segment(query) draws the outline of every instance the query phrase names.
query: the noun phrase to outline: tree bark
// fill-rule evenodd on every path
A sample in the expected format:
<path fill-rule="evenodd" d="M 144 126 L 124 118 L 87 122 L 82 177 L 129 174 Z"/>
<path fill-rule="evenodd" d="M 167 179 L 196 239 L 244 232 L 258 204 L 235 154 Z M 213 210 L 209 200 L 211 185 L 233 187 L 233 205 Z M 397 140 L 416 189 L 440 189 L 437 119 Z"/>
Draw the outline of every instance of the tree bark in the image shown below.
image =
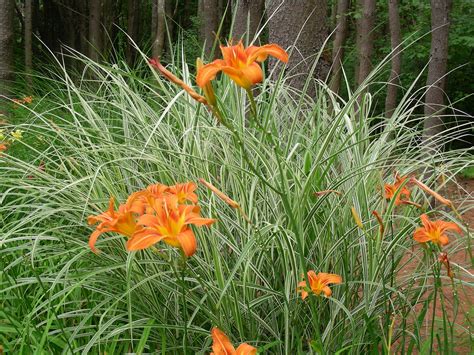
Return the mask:
<path fill-rule="evenodd" d="M 139 33 L 139 25 L 140 21 L 139 14 L 140 16 L 139 5 L 139 0 L 128 0 L 127 5 L 128 10 L 127 21 L 127 33 L 130 38 L 127 43 L 126 56 L 126 60 L 129 66 L 133 66 L 135 62 L 136 56 L 136 50 L 133 43 L 138 41 Z"/>
<path fill-rule="evenodd" d="M 400 48 L 401 38 L 400 17 L 398 7 L 398 0 L 389 0 L 389 22 L 392 54 L 391 63 L 391 71 L 387 87 L 387 94 L 385 104 L 385 111 L 387 118 L 391 117 L 397 104 L 397 95 L 399 82 L 399 78 L 401 71 L 401 50 Z"/>
<path fill-rule="evenodd" d="M 431 0 L 431 47 L 427 81 L 427 90 L 425 96 L 424 114 L 425 116 L 423 134 L 423 144 L 429 150 L 436 150 L 442 147 L 439 141 L 440 135 L 444 130 L 444 124 L 442 116 L 444 108 L 444 96 L 445 76 L 447 69 L 449 27 L 450 21 L 449 17 L 453 0 Z"/>
<path fill-rule="evenodd" d="M 339 92 L 342 73 L 342 63 L 344 58 L 345 44 L 347 38 L 348 30 L 347 13 L 348 13 L 350 1 L 348 0 L 340 0 L 337 2 L 336 19 L 336 27 L 335 37 L 333 45 L 332 62 L 332 70 L 333 74 L 330 86 L 331 90 L 337 94 Z"/>
<path fill-rule="evenodd" d="M 14 0 L 0 0 L 0 113 L 4 107 L 2 95 L 7 97 L 11 94 L 11 90 L 13 78 L 13 55 L 14 33 L 13 28 L 14 4 Z"/>
<path fill-rule="evenodd" d="M 358 87 L 366 79 L 372 68 L 371 61 L 373 50 L 374 34 L 375 14 L 376 4 L 375 0 L 359 0 L 359 4 L 362 14 L 357 24 L 357 38 L 356 43 L 358 55 L 358 70 L 356 70 L 356 80 Z"/>
<path fill-rule="evenodd" d="M 235 0 L 234 3 L 235 18 L 232 30 L 232 36 L 234 40 L 244 39 L 244 42 L 248 44 L 253 41 L 258 30 L 265 11 L 265 0 Z"/>
<path fill-rule="evenodd" d="M 166 31 L 166 23 L 165 0 L 153 0 L 152 29 L 152 36 L 153 40 L 152 51 L 152 56 L 155 58 L 159 58 L 162 54 L 164 46 L 165 37 Z"/>
<path fill-rule="evenodd" d="M 100 54 L 102 53 L 102 47 L 101 24 L 101 0 L 89 0 L 89 58 L 94 61 L 99 61 Z"/>
<path fill-rule="evenodd" d="M 216 38 L 215 36 L 217 32 L 219 26 L 218 9 L 218 0 L 200 0 L 199 5 L 199 17 L 201 25 L 200 28 L 200 37 L 201 41 L 204 45 L 204 49 L 205 55 L 210 59 L 215 55 L 212 51 Z"/>
<path fill-rule="evenodd" d="M 328 34 L 327 19 L 327 0 L 307 0 L 299 2 L 297 7 L 293 2 L 279 0 L 266 0 L 266 10 L 269 21 L 268 27 L 269 31 L 269 43 L 275 43 L 288 50 L 292 50 L 288 66 L 288 73 L 291 75 L 290 84 L 298 89 L 303 88 L 314 62 L 326 39 Z M 325 80 L 329 71 L 330 63 L 330 59 L 324 52 L 320 58 L 315 71 L 314 76 L 319 79 Z M 278 62 L 274 59 L 270 58 L 269 63 L 269 69 L 273 70 Z M 315 92 L 313 85 L 309 86 L 308 94 L 313 95 Z M 278 67 L 274 73 L 278 75 Z"/>
<path fill-rule="evenodd" d="M 33 7 L 32 0 L 25 0 L 25 43 L 24 41 L 25 46 L 24 50 L 25 54 L 25 69 L 27 85 L 29 90 L 31 90 L 32 84 L 32 36 L 33 32 L 32 27 L 33 29 L 32 23 Z"/>

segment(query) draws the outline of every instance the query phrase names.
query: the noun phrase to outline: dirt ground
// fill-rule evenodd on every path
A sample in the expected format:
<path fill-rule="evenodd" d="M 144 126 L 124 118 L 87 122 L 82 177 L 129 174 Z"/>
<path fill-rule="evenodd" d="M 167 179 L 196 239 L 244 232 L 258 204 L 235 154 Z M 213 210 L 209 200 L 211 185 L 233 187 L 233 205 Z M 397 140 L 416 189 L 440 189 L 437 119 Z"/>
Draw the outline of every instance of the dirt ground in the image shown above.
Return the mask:
<path fill-rule="evenodd" d="M 474 269 L 470 254 L 464 243 L 456 243 L 456 235 L 450 235 L 450 243 L 445 249 L 455 274 L 455 285 L 454 289 L 448 278 L 443 280 L 443 294 L 445 302 L 446 312 L 450 321 L 454 322 L 458 325 L 455 329 L 454 334 L 454 350 L 456 354 L 472 354 L 473 346 L 471 338 L 472 334 L 471 324 L 474 311 Z M 474 226 L 474 179 L 458 178 L 456 183 L 449 183 L 441 192 L 442 195 L 452 200 L 456 208 L 461 212 L 465 226 L 469 226 L 470 233 L 472 234 Z M 433 314 L 433 306 L 428 311 L 422 332 L 425 336 L 428 340 L 431 333 L 431 321 Z M 440 306 L 441 295 L 438 295 L 437 302 L 437 306 L 435 310 L 435 328 L 438 329 L 442 327 L 442 310 Z M 398 276 L 403 278 L 410 277 L 416 267 L 416 261 L 408 263 L 400 272 Z M 457 305 L 453 302 L 454 294 L 457 294 L 459 301 Z M 417 310 L 421 311 L 421 304 L 419 309 L 415 309 L 414 316 L 416 316 Z M 436 354 L 437 345 L 435 342 L 434 349 Z M 443 273 L 447 272 L 443 265 Z M 411 257 L 407 255 L 407 260 Z"/>

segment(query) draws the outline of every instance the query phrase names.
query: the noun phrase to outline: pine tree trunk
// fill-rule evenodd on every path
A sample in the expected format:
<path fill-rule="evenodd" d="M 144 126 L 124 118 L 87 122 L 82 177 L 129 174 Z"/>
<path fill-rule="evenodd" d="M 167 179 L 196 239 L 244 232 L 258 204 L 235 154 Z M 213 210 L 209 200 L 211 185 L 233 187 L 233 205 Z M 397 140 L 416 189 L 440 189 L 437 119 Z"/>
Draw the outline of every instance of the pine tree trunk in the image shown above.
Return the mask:
<path fill-rule="evenodd" d="M 333 74 L 330 87 L 333 92 L 338 93 L 340 89 L 340 85 L 342 74 L 342 64 L 344 57 L 344 48 L 347 37 L 348 31 L 347 13 L 348 13 L 350 1 L 348 0 L 340 0 L 337 2 L 336 19 L 336 27 L 335 37 L 333 45 L 332 62 L 332 70 Z"/>
<path fill-rule="evenodd" d="M 127 33 L 130 38 L 127 43 L 126 56 L 126 60 L 129 66 L 133 66 L 135 62 L 137 53 L 133 42 L 138 42 L 139 34 L 140 13 L 139 8 L 139 0 L 128 0 L 127 5 L 128 10 L 127 21 Z"/>
<path fill-rule="evenodd" d="M 356 43 L 358 55 L 358 66 L 356 80 L 358 87 L 366 79 L 372 68 L 371 61 L 373 50 L 374 35 L 375 13 L 376 4 L 375 0 L 359 0 L 360 8 L 362 12 L 361 17 L 357 24 L 357 39 Z"/>
<path fill-rule="evenodd" d="M 0 113 L 5 107 L 5 100 L 3 100 L 2 96 L 8 96 L 11 94 L 11 90 L 13 78 L 13 55 L 14 33 L 13 29 L 14 7 L 14 0 L 0 0 Z"/>
<path fill-rule="evenodd" d="M 25 0 L 25 15 L 24 13 L 25 21 L 25 46 L 24 50 L 25 54 L 25 69 L 27 85 L 29 90 L 31 90 L 32 84 L 32 36 L 33 32 L 32 27 L 33 3 L 32 0 Z"/>
<path fill-rule="evenodd" d="M 391 117 L 397 104 L 397 95 L 399 82 L 399 78 L 401 71 L 401 50 L 399 46 L 401 42 L 401 38 L 400 17 L 398 7 L 398 0 L 389 0 L 389 17 L 390 33 L 392 54 L 391 65 L 391 71 L 387 88 L 387 94 L 385 104 L 385 112 L 387 117 Z"/>
<path fill-rule="evenodd" d="M 101 0 L 89 0 L 89 58 L 94 61 L 99 61 L 100 54 L 102 53 L 101 26 Z"/>
<path fill-rule="evenodd" d="M 296 88 L 301 89 L 305 83 L 317 57 L 328 34 L 327 19 L 327 4 L 326 0 L 308 0 L 302 1 L 296 7 L 293 2 L 279 0 L 266 0 L 266 10 L 269 21 L 268 27 L 269 31 L 269 43 L 275 43 L 288 50 L 292 50 L 291 56 L 288 65 L 288 74 L 292 76 L 289 83 Z M 319 79 L 325 80 L 329 71 L 330 63 L 330 58 L 323 53 L 319 60 L 314 76 Z M 269 69 L 273 70 L 276 66 L 278 62 L 273 59 L 269 59 Z M 314 85 L 310 85 L 307 93 L 311 95 L 315 94 Z M 277 74 L 278 70 L 281 66 L 273 73 Z"/>
<path fill-rule="evenodd" d="M 152 56 L 155 58 L 159 58 L 162 54 L 163 50 L 166 31 L 166 25 L 165 0 L 153 0 L 152 28 L 152 36 L 153 40 L 152 51 Z"/>
<path fill-rule="evenodd" d="M 253 41 L 261 23 L 265 10 L 265 0 L 235 0 L 234 3 L 235 18 L 232 30 L 232 38 L 236 41 L 240 39 L 244 39 L 244 43 L 249 43 Z"/>
<path fill-rule="evenodd" d="M 427 90 L 425 96 L 424 114 L 426 117 L 424 121 L 423 138 L 423 143 L 428 150 L 441 148 L 440 139 L 440 135 L 444 130 L 444 124 L 442 116 L 444 101 L 444 97 L 445 75 L 447 70 L 448 50 L 449 22 L 449 17 L 452 4 L 452 0 L 431 0 L 431 26 L 432 30 L 431 37 L 431 47 L 427 81 Z"/>
<path fill-rule="evenodd" d="M 200 28 L 200 35 L 201 41 L 204 45 L 205 54 L 209 59 L 216 54 L 212 52 L 212 51 L 216 38 L 215 36 L 217 32 L 219 26 L 218 9 L 218 0 L 200 0 L 199 5 L 199 17 L 201 25 Z"/>

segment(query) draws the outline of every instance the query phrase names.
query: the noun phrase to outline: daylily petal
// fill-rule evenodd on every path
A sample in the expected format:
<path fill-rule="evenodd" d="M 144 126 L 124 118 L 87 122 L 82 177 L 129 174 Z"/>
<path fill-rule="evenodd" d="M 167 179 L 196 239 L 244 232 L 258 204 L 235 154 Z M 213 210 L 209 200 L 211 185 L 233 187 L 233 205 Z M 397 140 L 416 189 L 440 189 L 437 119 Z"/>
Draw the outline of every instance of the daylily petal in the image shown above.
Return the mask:
<path fill-rule="evenodd" d="M 126 244 L 126 248 L 128 251 L 132 251 L 145 249 L 165 238 L 165 236 L 160 235 L 148 229 L 145 229 L 138 233 L 136 233 L 128 240 Z"/>
<path fill-rule="evenodd" d="M 231 355 L 235 354 L 235 349 L 229 339 L 221 330 L 216 327 L 214 327 L 211 332 L 211 334 L 213 341 L 212 349 L 214 355 Z"/>
<path fill-rule="evenodd" d="M 202 88 L 205 88 L 206 86 L 211 80 L 215 79 L 216 75 L 220 72 L 225 64 L 223 60 L 216 60 L 211 63 L 205 65 L 200 68 L 197 73 L 196 80 L 197 85 Z"/>
<path fill-rule="evenodd" d="M 447 245 L 449 242 L 449 238 L 445 235 L 443 234 L 439 236 L 439 243 L 443 246 Z"/>
<path fill-rule="evenodd" d="M 98 251 L 95 247 L 95 245 L 99 236 L 104 232 L 96 229 L 91 235 L 89 239 L 89 246 L 91 250 L 95 253 L 99 252 Z"/>
<path fill-rule="evenodd" d="M 254 61 L 263 62 L 267 57 L 269 55 L 274 57 L 287 64 L 289 58 L 288 53 L 279 46 L 275 44 L 268 44 L 260 47 L 252 46 L 247 48 L 246 52 L 248 56 L 248 61 L 249 63 Z"/>
<path fill-rule="evenodd" d="M 324 286 L 322 289 L 322 291 L 326 297 L 330 297 L 332 295 L 332 291 L 331 290 L 328 286 Z"/>
<path fill-rule="evenodd" d="M 252 346 L 251 346 L 246 343 L 242 343 L 241 346 L 240 344 L 236 350 L 236 355 L 254 355 L 257 353 L 257 349 Z"/>
<path fill-rule="evenodd" d="M 338 284 L 342 283 L 342 278 L 340 275 L 334 274 L 330 274 L 320 273 L 320 279 L 322 283 L 327 284 Z"/>
<path fill-rule="evenodd" d="M 256 63 L 253 63 L 248 66 L 241 69 L 242 73 L 242 74 L 251 84 L 252 85 L 262 82 L 263 78 L 263 72 L 260 65 Z"/>
<path fill-rule="evenodd" d="M 459 234 L 462 234 L 463 232 L 461 228 L 455 223 L 453 222 L 439 221 L 439 226 L 442 232 L 451 230 Z"/>
<path fill-rule="evenodd" d="M 151 227 L 157 224 L 159 224 L 159 220 L 156 216 L 148 214 L 146 214 L 141 216 L 140 216 L 137 223 L 138 225 L 147 226 Z"/>
<path fill-rule="evenodd" d="M 179 243 L 181 248 L 186 256 L 189 257 L 193 255 L 196 251 L 197 247 L 197 242 L 194 233 L 189 229 L 177 235 L 176 237 Z"/>
<path fill-rule="evenodd" d="M 430 236 L 426 234 L 425 229 L 426 228 L 417 228 L 415 231 L 413 236 L 415 240 L 421 243 L 427 242 L 431 240 Z"/>

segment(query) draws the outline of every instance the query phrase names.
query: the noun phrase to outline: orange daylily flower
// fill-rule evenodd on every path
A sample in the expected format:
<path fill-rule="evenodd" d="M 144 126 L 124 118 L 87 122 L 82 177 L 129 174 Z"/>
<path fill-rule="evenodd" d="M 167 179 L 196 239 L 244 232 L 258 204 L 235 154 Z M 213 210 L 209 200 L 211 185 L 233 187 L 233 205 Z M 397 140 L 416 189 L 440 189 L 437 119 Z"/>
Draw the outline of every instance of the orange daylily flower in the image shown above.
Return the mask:
<path fill-rule="evenodd" d="M 2 143 L 0 143 L 0 154 L 4 151 L 8 149 L 8 146 L 6 144 Z"/>
<path fill-rule="evenodd" d="M 421 207 L 420 205 L 408 200 L 410 199 L 411 192 L 405 184 L 401 189 L 400 188 L 405 182 L 408 177 L 406 176 L 401 177 L 397 174 L 395 174 L 395 184 L 384 184 L 385 198 L 388 199 L 393 199 L 395 196 L 395 206 L 406 204 L 413 205 L 417 207 Z M 399 193 L 396 194 L 399 189 L 400 189 Z"/>
<path fill-rule="evenodd" d="M 176 196 L 180 204 L 184 203 L 187 201 L 189 201 L 195 204 L 197 204 L 198 200 L 198 196 L 194 192 L 197 188 L 196 184 L 192 182 L 187 182 L 189 183 L 181 183 L 171 186 L 169 186 L 167 192 L 171 194 Z"/>
<path fill-rule="evenodd" d="M 263 71 L 258 63 L 266 60 L 269 54 L 274 57 L 285 63 L 288 61 L 288 54 L 279 46 L 275 44 L 268 44 L 260 47 L 256 46 L 251 46 L 245 49 L 241 40 L 237 45 L 220 46 L 220 48 L 224 59 L 218 59 L 208 64 L 198 68 L 196 80 L 198 87 L 205 88 L 216 76 L 221 71 L 225 74 L 239 86 L 248 90 L 253 85 L 257 84 L 263 80 Z"/>
<path fill-rule="evenodd" d="M 209 105 L 205 97 L 200 95 L 183 81 L 177 77 L 172 73 L 165 68 L 157 59 L 151 58 L 153 59 L 149 59 L 149 64 L 160 71 L 162 75 L 166 77 L 167 79 L 181 87 L 184 90 L 194 99 L 199 102 L 204 104 Z"/>
<path fill-rule="evenodd" d="M 212 83 L 209 81 L 202 89 L 204 93 L 204 95 L 209 104 L 213 106 L 216 106 L 217 102 L 213 88 Z M 204 65 L 201 59 L 197 57 L 196 64 L 197 72 L 199 73 Z"/>
<path fill-rule="evenodd" d="M 420 216 L 423 226 L 424 227 L 418 227 L 415 231 L 413 236 L 415 240 L 421 243 L 425 243 L 430 241 L 436 244 L 443 246 L 447 245 L 449 243 L 449 239 L 445 232 L 450 230 L 462 235 L 462 230 L 456 223 L 452 222 L 448 222 L 440 220 L 431 221 L 425 213 Z"/>
<path fill-rule="evenodd" d="M 109 207 L 107 211 L 95 216 L 88 216 L 88 225 L 98 224 L 95 231 L 91 235 L 89 241 L 89 246 L 93 252 L 97 252 L 95 245 L 98 238 L 102 233 L 109 232 L 116 232 L 130 238 L 137 231 L 141 229 L 141 227 L 137 225 L 134 210 L 133 212 L 128 204 L 121 204 L 118 211 L 114 211 L 114 199 L 112 196 L 109 201 Z"/>
<path fill-rule="evenodd" d="M 310 270 L 307 274 L 309 280 L 310 286 L 311 291 L 318 296 L 322 293 L 327 297 L 331 296 L 332 292 L 328 285 L 331 284 L 338 284 L 342 283 L 342 277 L 336 274 L 320 273 L 316 274 L 314 270 Z M 298 285 L 298 292 L 301 292 L 301 296 L 303 300 L 308 296 L 307 285 L 306 281 L 301 281 Z"/>
<path fill-rule="evenodd" d="M 145 249 L 162 240 L 171 246 L 181 248 L 185 255 L 188 257 L 194 254 L 197 248 L 197 244 L 195 236 L 189 225 L 193 224 L 197 226 L 209 225 L 215 222 L 215 219 L 202 218 L 199 214 L 200 210 L 198 206 L 190 205 L 178 205 L 177 200 L 163 199 L 154 200 L 151 206 L 155 214 L 144 214 L 138 218 L 138 223 L 142 228 L 134 233 L 127 243 L 127 249 L 128 251 Z"/>
<path fill-rule="evenodd" d="M 211 332 L 211 335 L 213 340 L 212 351 L 211 355 L 254 355 L 257 353 L 257 349 L 245 343 L 240 344 L 236 350 L 233 345 L 225 334 L 225 333 L 216 327 L 214 327 Z"/>

